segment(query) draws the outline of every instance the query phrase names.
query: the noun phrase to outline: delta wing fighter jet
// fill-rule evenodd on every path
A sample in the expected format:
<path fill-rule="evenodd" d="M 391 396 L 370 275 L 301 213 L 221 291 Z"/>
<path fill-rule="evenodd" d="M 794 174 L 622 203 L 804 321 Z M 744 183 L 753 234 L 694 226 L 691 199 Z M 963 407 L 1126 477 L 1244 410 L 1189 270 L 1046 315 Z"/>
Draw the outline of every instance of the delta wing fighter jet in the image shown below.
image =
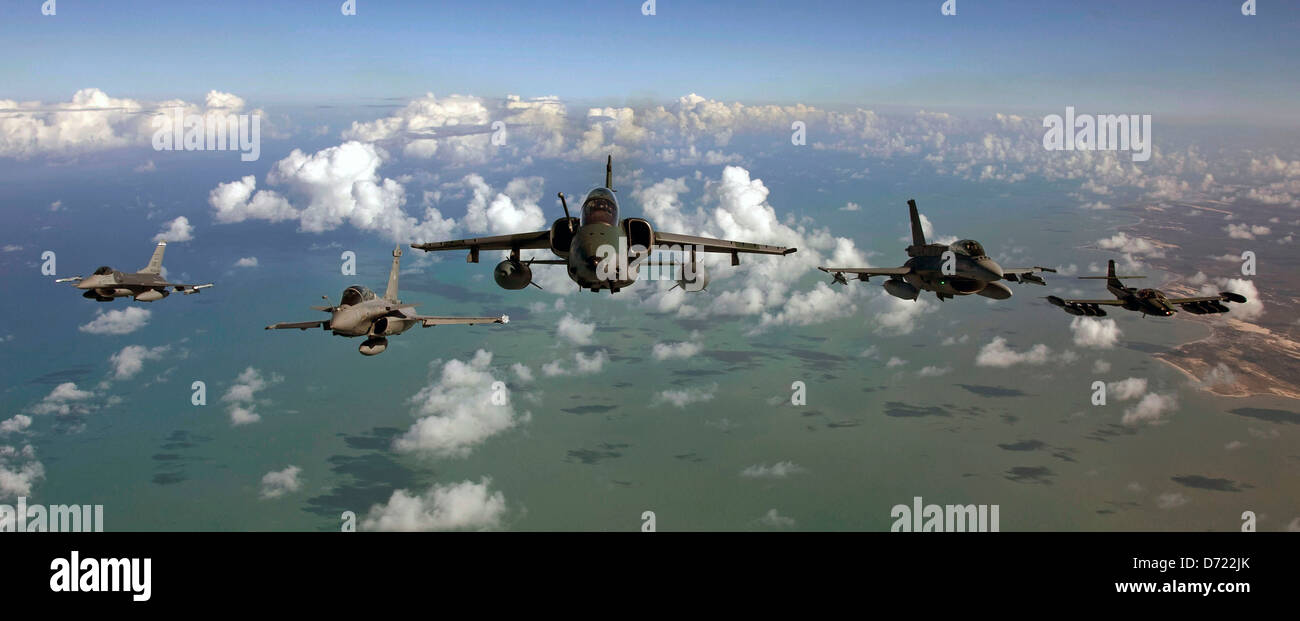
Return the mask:
<path fill-rule="evenodd" d="M 1043 267 L 1017 268 L 1003 268 L 987 255 L 982 245 L 974 240 L 960 240 L 950 245 L 926 243 L 915 200 L 908 200 L 913 244 L 906 248 L 909 259 L 902 267 L 888 268 L 856 268 L 818 267 L 823 271 L 832 274 L 832 283 L 847 284 L 846 274 L 855 274 L 858 280 L 866 281 L 872 276 L 889 276 L 883 285 L 889 294 L 902 299 L 916 300 L 922 290 L 935 292 L 941 301 L 958 296 L 976 294 L 998 300 L 1010 298 L 1013 291 L 999 281 L 1023 282 L 1045 285 L 1045 281 L 1035 272 L 1055 272 L 1056 270 Z"/>
<path fill-rule="evenodd" d="M 605 186 L 589 190 L 582 204 L 581 218 L 570 217 L 565 195 L 558 194 L 566 216 L 555 221 L 549 230 L 461 240 L 413 244 L 413 248 L 429 251 L 468 250 L 468 263 L 478 263 L 480 250 L 509 250 L 509 256 L 494 268 L 494 279 L 503 289 L 518 290 L 533 284 L 531 265 L 566 265 L 570 279 L 581 288 L 596 292 L 607 288 L 612 294 L 634 283 L 641 263 L 658 249 L 682 253 L 680 278 L 676 278 L 678 285 L 691 292 L 702 291 L 708 283 L 708 275 L 702 264 L 696 263 L 695 252 L 725 253 L 731 255 L 731 265 L 738 265 L 740 253 L 787 255 L 797 251 L 791 248 L 656 231 L 648 220 L 640 218 L 619 219 L 619 206 L 612 184 L 612 155 L 607 160 Z M 526 249 L 548 249 L 559 258 L 551 260 L 521 260 L 520 251 Z M 658 265 L 679 265 L 675 262 Z"/>
<path fill-rule="evenodd" d="M 401 251 L 396 247 L 393 252 L 393 260 L 386 291 L 382 298 L 375 295 L 373 291 L 361 285 L 353 285 L 344 289 L 338 306 L 312 306 L 313 309 L 330 313 L 330 318 L 316 321 L 277 323 L 266 327 L 266 329 L 306 329 L 319 327 L 344 337 L 366 336 L 366 340 L 359 346 L 360 354 L 374 356 L 386 350 L 388 344 L 387 337 L 400 334 L 417 324 L 426 327 L 451 324 L 508 323 L 508 316 L 490 317 L 443 317 L 418 315 L 413 310 L 416 304 L 403 303 L 397 298 Z"/>
<path fill-rule="evenodd" d="M 161 275 L 163 258 L 166 247 L 166 241 L 159 241 L 148 264 L 138 272 L 127 273 L 104 266 L 97 268 L 90 277 L 77 276 L 55 280 L 58 283 L 71 282 L 75 288 L 85 290 L 83 297 L 101 302 L 110 302 L 119 297 L 132 297 L 135 301 L 150 302 L 162 299 L 171 294 L 170 289 L 187 295 L 197 293 L 202 289 L 212 287 L 212 283 L 197 285 L 166 282 Z"/>
<path fill-rule="evenodd" d="M 1218 295 L 1180 298 L 1171 298 L 1158 289 L 1127 287 L 1122 282 L 1122 278 L 1139 279 L 1145 276 L 1117 275 L 1115 261 L 1110 259 L 1106 276 L 1081 276 L 1080 279 L 1107 279 L 1107 289 L 1116 299 L 1089 300 L 1085 299 L 1065 299 L 1055 296 L 1046 296 L 1050 303 L 1073 315 L 1086 316 L 1107 316 L 1103 306 L 1116 306 L 1132 311 L 1141 312 L 1144 317 L 1148 315 L 1167 317 L 1174 315 L 1179 308 L 1194 314 L 1215 314 L 1229 312 L 1229 307 L 1222 302 L 1246 303 L 1247 299 L 1242 295 L 1232 292 L 1222 292 Z"/>

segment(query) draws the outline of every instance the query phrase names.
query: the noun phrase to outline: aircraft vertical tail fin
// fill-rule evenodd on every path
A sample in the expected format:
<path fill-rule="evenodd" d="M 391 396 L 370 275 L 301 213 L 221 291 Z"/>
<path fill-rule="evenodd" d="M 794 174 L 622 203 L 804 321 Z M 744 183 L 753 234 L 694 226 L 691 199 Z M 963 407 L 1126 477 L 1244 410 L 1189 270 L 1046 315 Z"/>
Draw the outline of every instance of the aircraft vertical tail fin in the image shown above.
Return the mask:
<path fill-rule="evenodd" d="M 1108 261 L 1107 276 L 1107 282 L 1108 286 L 1121 289 L 1125 288 L 1120 278 L 1144 278 L 1139 275 L 1117 275 L 1115 260 L 1112 259 Z"/>
<path fill-rule="evenodd" d="M 607 165 L 605 183 L 605 187 L 612 190 L 612 154 L 607 157 Z"/>
<path fill-rule="evenodd" d="M 161 272 L 163 259 L 166 247 L 166 241 L 159 241 L 147 266 L 140 270 L 141 273 L 152 274 L 160 274 Z"/>
<path fill-rule="evenodd" d="M 386 300 L 398 302 L 398 293 L 400 266 L 400 258 L 402 254 L 400 246 L 396 246 L 392 254 L 393 260 L 386 290 L 384 296 Z"/>
<path fill-rule="evenodd" d="M 909 198 L 908 202 L 912 236 L 912 244 L 918 246 L 922 246 L 926 244 L 925 237 L 915 200 Z"/>
<path fill-rule="evenodd" d="M 1121 280 L 1125 278 L 1134 279 L 1140 279 L 1145 277 L 1141 275 L 1117 275 L 1116 264 L 1113 259 L 1108 261 L 1107 272 L 1105 276 L 1080 276 L 1079 279 L 1103 279 L 1107 281 L 1107 285 L 1110 287 L 1123 289 L 1124 286 Z"/>

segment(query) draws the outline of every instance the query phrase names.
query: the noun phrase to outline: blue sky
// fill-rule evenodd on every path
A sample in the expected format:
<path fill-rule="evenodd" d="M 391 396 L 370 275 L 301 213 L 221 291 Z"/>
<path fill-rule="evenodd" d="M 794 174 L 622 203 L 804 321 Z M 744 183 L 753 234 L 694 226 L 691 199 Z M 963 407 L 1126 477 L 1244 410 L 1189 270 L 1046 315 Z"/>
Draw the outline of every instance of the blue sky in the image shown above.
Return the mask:
<path fill-rule="evenodd" d="M 1291 105 L 1300 93 L 1294 59 L 1300 56 L 1300 7 L 1262 0 L 1256 17 L 1241 16 L 1239 2 L 1117 2 L 1058 3 L 957 0 L 957 16 L 940 16 L 940 0 L 913 2 L 657 1 L 655 16 L 642 16 L 639 1 L 561 2 L 397 2 L 358 0 L 357 16 L 342 16 L 335 1 L 184 3 L 59 1 L 57 16 L 42 17 L 38 0 L 8 1 L 0 11 L 1 97 L 22 100 L 66 101 L 75 90 L 93 86 L 120 97 L 194 99 L 212 88 L 236 93 L 256 104 L 362 104 L 375 99 L 437 93 L 556 95 L 579 101 L 667 100 L 693 91 L 715 99 L 757 102 L 890 106 L 1040 112 L 1068 104 L 1100 110 L 1149 112 L 1201 120 L 1296 125 L 1300 118 Z"/>

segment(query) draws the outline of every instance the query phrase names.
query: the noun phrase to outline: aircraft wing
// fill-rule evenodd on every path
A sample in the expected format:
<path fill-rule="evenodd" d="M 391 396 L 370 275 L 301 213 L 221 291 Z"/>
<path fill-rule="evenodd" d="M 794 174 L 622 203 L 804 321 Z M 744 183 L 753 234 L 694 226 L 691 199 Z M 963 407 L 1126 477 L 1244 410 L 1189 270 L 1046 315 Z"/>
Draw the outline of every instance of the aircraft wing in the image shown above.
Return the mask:
<path fill-rule="evenodd" d="M 440 325 L 471 325 L 483 323 L 499 323 L 504 324 L 509 322 L 509 317 L 504 315 L 497 317 L 443 317 L 414 315 L 409 318 L 421 321 L 423 327 L 430 327 Z"/>
<path fill-rule="evenodd" d="M 1111 299 L 1065 299 L 1060 301 L 1067 305 L 1097 305 L 1122 306 L 1123 302 L 1113 298 Z"/>
<path fill-rule="evenodd" d="M 1061 308 L 1069 314 L 1079 316 L 1106 316 L 1108 312 L 1100 307 L 1105 306 L 1123 306 L 1124 302 L 1115 298 L 1105 299 L 1064 299 L 1050 295 L 1045 298 L 1051 304 Z"/>
<path fill-rule="evenodd" d="M 1205 302 L 1225 301 L 1236 301 L 1231 298 L 1223 295 L 1219 295 L 1215 296 L 1204 296 L 1181 298 L 1168 298 L 1166 301 L 1171 304 L 1181 305 Z"/>
<path fill-rule="evenodd" d="M 855 274 L 861 277 L 905 275 L 912 272 L 911 267 L 879 268 L 875 267 L 859 268 L 844 268 L 818 267 L 819 270 L 829 273 L 836 274 Z"/>
<path fill-rule="evenodd" d="M 310 328 L 323 327 L 328 326 L 329 320 L 319 320 L 317 321 L 295 322 L 287 322 L 277 323 L 266 327 L 267 330 L 276 329 L 295 329 L 305 330 Z"/>
<path fill-rule="evenodd" d="M 398 310 L 398 314 L 405 319 L 421 322 L 423 327 L 430 327 L 440 325 L 469 325 L 493 323 L 499 323 L 504 324 L 509 322 L 509 317 L 505 315 L 494 317 L 459 317 L 418 315 L 410 310 L 414 305 L 402 305 Z"/>
<path fill-rule="evenodd" d="M 461 250 L 469 250 L 473 251 L 484 250 L 540 249 L 550 248 L 550 230 L 487 237 L 417 244 L 411 244 L 412 248 L 428 251 Z"/>
<path fill-rule="evenodd" d="M 656 246 L 668 245 L 697 246 L 704 252 L 727 253 L 731 254 L 742 253 L 749 253 L 773 255 L 786 255 L 796 252 L 797 248 L 792 248 L 695 236 L 661 232 L 655 231 L 654 238 Z"/>
<path fill-rule="evenodd" d="M 186 295 L 197 293 L 203 289 L 213 287 L 212 283 L 197 285 L 177 283 L 161 283 L 153 285 L 147 285 L 151 288 L 162 287 L 171 288 Z M 136 286 L 127 283 L 127 287 Z"/>
<path fill-rule="evenodd" d="M 1178 305 L 1182 310 L 1197 314 L 1212 314 L 1228 312 L 1230 308 L 1221 302 L 1245 303 L 1247 301 L 1245 297 L 1233 292 L 1222 292 L 1216 296 L 1202 296 L 1179 298 L 1170 298 L 1166 300 L 1169 304 Z"/>
<path fill-rule="evenodd" d="M 1057 273 L 1055 269 L 1037 266 L 1026 268 L 1003 268 L 1004 280 L 1015 282 L 1025 282 L 1042 285 L 1047 284 L 1036 272 L 1046 272 Z"/>

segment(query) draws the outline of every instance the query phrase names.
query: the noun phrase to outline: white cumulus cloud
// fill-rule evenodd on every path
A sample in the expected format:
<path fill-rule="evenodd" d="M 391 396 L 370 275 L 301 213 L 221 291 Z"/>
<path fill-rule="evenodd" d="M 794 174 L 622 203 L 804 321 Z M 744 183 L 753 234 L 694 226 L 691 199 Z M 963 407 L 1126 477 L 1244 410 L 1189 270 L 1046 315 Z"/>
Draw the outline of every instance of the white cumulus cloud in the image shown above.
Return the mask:
<path fill-rule="evenodd" d="M 501 492 L 490 490 L 491 478 L 484 477 L 477 483 L 469 480 L 447 485 L 435 484 L 419 496 L 404 490 L 396 490 L 385 504 L 373 506 L 361 524 L 363 530 L 388 531 L 492 530 L 502 525 L 507 509 L 505 498 Z"/>
<path fill-rule="evenodd" d="M 1023 352 L 1018 352 L 1008 346 L 1005 338 L 998 336 L 981 348 L 977 355 L 975 365 L 984 367 L 1005 368 L 1020 364 L 1035 365 L 1045 364 L 1049 360 L 1050 350 L 1045 344 L 1037 344 Z"/>
<path fill-rule="evenodd" d="M 153 241 L 158 242 L 162 241 L 169 242 L 183 242 L 193 240 L 193 227 L 189 222 L 188 218 L 184 216 L 180 216 L 164 224 L 164 228 L 158 234 L 154 236 Z"/>
<path fill-rule="evenodd" d="M 566 313 L 558 322 L 556 332 L 557 336 L 575 345 L 590 345 L 594 340 L 595 324 L 584 322 L 578 319 L 571 314 Z"/>
<path fill-rule="evenodd" d="M 492 353 L 479 349 L 468 362 L 453 359 L 445 363 L 435 380 L 408 400 L 419 420 L 404 434 L 395 440 L 393 446 L 398 451 L 415 453 L 436 458 L 463 457 L 489 438 L 530 420 L 530 412 L 517 413 L 505 384 L 494 375 L 491 368 Z"/>
<path fill-rule="evenodd" d="M 36 460 L 34 448 L 30 445 L 26 445 L 21 448 L 6 445 L 0 447 L 0 499 L 8 499 L 23 496 L 31 496 L 32 488 L 38 481 L 44 478 L 45 472 L 42 463 Z"/>
<path fill-rule="evenodd" d="M 118 310 L 112 310 L 107 312 L 97 311 L 96 317 L 90 322 L 79 327 L 80 331 L 91 334 L 106 335 L 122 335 L 129 334 L 145 326 L 149 320 L 152 311 L 133 306 Z"/>
<path fill-rule="evenodd" d="M 1114 319 L 1099 319 L 1084 317 L 1074 317 L 1070 324 L 1073 335 L 1073 341 L 1076 346 L 1101 349 L 1110 349 L 1115 347 L 1122 333 Z"/>
<path fill-rule="evenodd" d="M 244 369 L 222 397 L 222 401 L 230 403 L 228 413 L 233 426 L 240 426 L 258 422 L 262 419 L 256 411 L 257 402 L 256 397 L 257 393 L 269 386 L 280 382 L 284 378 L 274 374 L 269 377 L 264 377 L 260 371 L 251 366 Z"/>
<path fill-rule="evenodd" d="M 119 380 L 130 379 L 142 370 L 144 362 L 151 360 L 158 360 L 169 350 L 169 346 L 161 346 L 152 348 L 136 345 L 128 345 L 118 352 L 110 356 L 110 362 L 113 368 L 114 378 Z"/>
<path fill-rule="evenodd" d="M 782 461 L 771 465 L 761 464 L 752 465 L 747 467 L 740 472 L 741 476 L 747 478 L 785 478 L 791 475 L 805 472 L 804 468 L 790 461 Z"/>
<path fill-rule="evenodd" d="M 294 465 L 289 465 L 284 470 L 267 472 L 261 480 L 260 498 L 265 499 L 274 499 L 289 493 L 298 492 L 301 488 L 301 468 Z"/>

